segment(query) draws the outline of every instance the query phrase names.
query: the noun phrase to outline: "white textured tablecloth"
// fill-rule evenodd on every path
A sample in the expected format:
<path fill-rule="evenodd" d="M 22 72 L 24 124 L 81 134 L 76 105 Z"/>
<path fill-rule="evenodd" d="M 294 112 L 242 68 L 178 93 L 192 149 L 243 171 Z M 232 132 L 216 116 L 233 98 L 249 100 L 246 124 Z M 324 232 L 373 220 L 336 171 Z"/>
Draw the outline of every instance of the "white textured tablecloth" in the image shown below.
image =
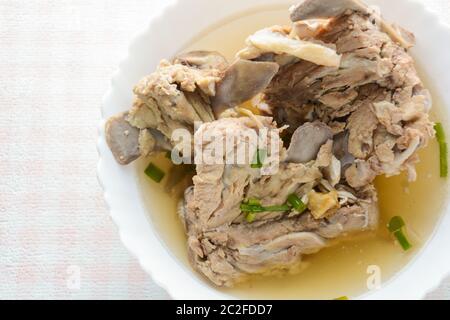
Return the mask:
<path fill-rule="evenodd" d="M 160 0 L 0 0 L 0 299 L 63 299 L 67 298 L 100 299 L 165 299 L 169 296 L 149 278 L 124 248 L 109 217 L 96 176 L 97 154 L 96 150 L 97 126 L 100 116 L 101 99 L 108 86 L 112 74 L 126 51 L 132 35 L 146 26 L 149 18 L 166 3 Z M 450 23 L 450 2 L 446 0 L 423 0 L 443 19 Z M 433 298 L 450 298 L 450 280 L 432 295 Z"/>

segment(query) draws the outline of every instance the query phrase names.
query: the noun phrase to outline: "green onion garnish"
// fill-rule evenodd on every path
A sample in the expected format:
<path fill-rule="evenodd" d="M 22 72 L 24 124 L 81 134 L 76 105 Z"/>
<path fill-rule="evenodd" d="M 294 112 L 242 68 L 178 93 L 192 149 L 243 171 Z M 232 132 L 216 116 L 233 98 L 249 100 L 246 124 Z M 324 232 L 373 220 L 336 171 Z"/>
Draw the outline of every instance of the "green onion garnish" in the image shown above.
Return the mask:
<path fill-rule="evenodd" d="M 251 198 L 245 203 L 253 206 L 257 206 L 261 204 L 259 199 Z"/>
<path fill-rule="evenodd" d="M 263 207 L 259 205 L 251 205 L 243 203 L 240 206 L 241 211 L 246 212 L 263 212 L 265 211 Z"/>
<path fill-rule="evenodd" d="M 287 204 L 283 205 L 267 206 L 262 206 L 259 200 L 255 199 L 250 199 L 246 202 L 240 204 L 240 210 L 246 213 L 246 219 L 249 223 L 253 222 L 256 216 L 256 213 L 265 212 L 279 212 L 288 211 L 292 208 Z"/>
<path fill-rule="evenodd" d="M 290 206 L 286 205 L 280 205 L 276 206 L 271 206 L 263 207 L 264 211 L 270 212 L 285 211 L 289 211 L 291 209 Z"/>
<path fill-rule="evenodd" d="M 247 222 L 250 223 L 251 223 L 255 220 L 256 216 L 257 215 L 253 212 L 249 212 L 245 215 L 247 216 L 245 217 Z"/>
<path fill-rule="evenodd" d="M 444 178 L 448 176 L 448 149 L 446 141 L 445 132 L 442 123 L 436 123 L 434 127 L 434 128 L 436 132 L 436 138 L 439 144 L 440 156 L 440 176 Z"/>
<path fill-rule="evenodd" d="M 290 210 L 290 206 L 286 205 L 266 206 L 266 207 L 259 205 L 252 205 L 243 203 L 240 206 L 241 211 L 246 212 L 269 212 L 288 211 Z"/>
<path fill-rule="evenodd" d="M 440 155 L 440 177 L 444 178 L 448 176 L 448 150 L 447 143 L 439 143 Z"/>
<path fill-rule="evenodd" d="M 388 224 L 388 228 L 391 233 L 392 233 L 399 230 L 405 226 L 404 220 L 399 216 L 396 216 L 392 217 Z"/>
<path fill-rule="evenodd" d="M 150 178 L 156 182 L 158 183 L 163 179 L 165 175 L 164 171 L 163 171 L 151 162 L 150 162 L 146 169 L 145 170 L 145 174 Z"/>
<path fill-rule="evenodd" d="M 412 246 L 405 235 L 402 230 L 398 230 L 394 232 L 394 235 L 403 249 L 405 251 L 409 250 Z"/>
<path fill-rule="evenodd" d="M 292 194 L 288 196 L 287 200 L 290 205 L 298 212 L 301 213 L 305 211 L 307 207 L 299 197 L 295 194 Z"/>
<path fill-rule="evenodd" d="M 167 159 L 171 159 L 171 156 L 172 152 L 171 151 L 167 151 L 165 154 L 165 156 Z"/>
<path fill-rule="evenodd" d="M 333 300 L 348 300 L 350 299 L 346 296 L 342 296 L 340 297 L 339 297 Z"/>
<path fill-rule="evenodd" d="M 388 226 L 388 230 L 394 235 L 401 246 L 405 251 L 409 250 L 412 246 L 410 242 L 408 240 L 403 230 L 404 226 L 405 228 L 405 223 L 403 219 L 399 216 L 395 216 L 389 221 Z"/>
<path fill-rule="evenodd" d="M 437 141 L 440 143 L 443 142 L 445 143 L 446 141 L 445 135 L 445 131 L 444 131 L 442 123 L 436 123 L 434 127 L 436 134 Z"/>
<path fill-rule="evenodd" d="M 263 163 L 267 154 L 266 150 L 261 149 L 257 149 L 256 153 L 255 154 L 254 159 L 251 165 L 251 168 L 261 168 L 263 167 Z"/>

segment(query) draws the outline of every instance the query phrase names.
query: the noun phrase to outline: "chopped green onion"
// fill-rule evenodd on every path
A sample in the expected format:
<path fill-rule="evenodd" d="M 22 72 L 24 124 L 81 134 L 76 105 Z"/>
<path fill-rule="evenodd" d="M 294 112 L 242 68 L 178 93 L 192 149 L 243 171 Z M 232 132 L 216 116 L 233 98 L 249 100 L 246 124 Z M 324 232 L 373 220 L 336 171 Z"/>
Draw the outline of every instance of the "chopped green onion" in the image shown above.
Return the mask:
<path fill-rule="evenodd" d="M 436 123 L 434 127 L 436 134 L 437 141 L 440 143 L 444 143 L 446 142 L 445 133 L 442 123 Z"/>
<path fill-rule="evenodd" d="M 242 203 L 240 206 L 241 211 L 246 212 L 273 212 L 284 211 L 288 211 L 291 209 L 290 206 L 286 205 L 282 205 L 270 206 L 265 207 L 260 205 L 253 205 L 246 203 Z"/>
<path fill-rule="evenodd" d="M 405 227 L 405 223 L 403 219 L 399 216 L 395 216 L 389 221 L 388 226 L 388 230 L 394 235 L 401 246 L 405 251 L 409 250 L 412 246 L 402 229 Z"/>
<path fill-rule="evenodd" d="M 263 167 L 263 163 L 267 154 L 266 150 L 260 149 L 262 150 L 258 149 L 257 150 L 255 154 L 254 159 L 251 165 L 251 168 L 261 168 Z"/>
<path fill-rule="evenodd" d="M 245 215 L 247 216 L 245 217 L 247 222 L 250 223 L 251 223 L 255 220 L 256 216 L 257 215 L 253 212 L 249 212 Z"/>
<path fill-rule="evenodd" d="M 250 198 L 240 204 L 240 210 L 246 214 L 245 218 L 247 222 L 251 223 L 254 221 L 256 217 L 256 213 L 265 212 L 275 212 L 288 211 L 292 208 L 290 206 L 286 204 L 282 205 L 266 206 L 262 206 L 260 200 L 255 198 Z"/>
<path fill-rule="evenodd" d="M 346 296 L 342 296 L 340 297 L 339 297 L 333 300 L 348 300 L 350 299 Z"/>
<path fill-rule="evenodd" d="M 270 212 L 285 211 L 289 211 L 291 209 L 290 206 L 286 205 L 280 205 L 276 206 L 271 206 L 263 207 L 264 211 Z"/>
<path fill-rule="evenodd" d="M 261 205 L 260 201 L 259 199 L 251 198 L 247 201 L 247 204 L 254 206 L 258 206 Z"/>
<path fill-rule="evenodd" d="M 405 235 L 402 230 L 398 230 L 394 232 L 394 235 L 403 249 L 404 250 L 406 251 L 410 249 L 412 246 Z"/>
<path fill-rule="evenodd" d="M 243 203 L 240 206 L 241 211 L 246 212 L 263 212 L 265 211 L 263 207 L 259 205 L 251 205 Z"/>
<path fill-rule="evenodd" d="M 448 150 L 447 143 L 439 143 L 440 153 L 440 177 L 445 178 L 448 176 Z"/>
<path fill-rule="evenodd" d="M 436 132 L 436 138 L 439 144 L 440 156 L 440 176 L 444 178 L 448 176 L 448 149 L 446 141 L 445 132 L 442 123 L 436 123 L 434 127 L 434 128 Z"/>
<path fill-rule="evenodd" d="M 395 216 L 391 218 L 388 224 L 388 228 L 391 233 L 392 233 L 399 230 L 406 225 L 403 219 L 399 216 Z"/>
<path fill-rule="evenodd" d="M 292 206 L 297 212 L 301 213 L 305 211 L 307 207 L 299 197 L 295 194 L 290 194 L 287 199 L 288 203 L 292 205 Z"/>
<path fill-rule="evenodd" d="M 148 166 L 145 170 L 145 174 L 150 178 L 156 182 L 158 183 L 163 179 L 165 175 L 164 171 L 163 171 L 151 162 L 150 162 Z"/>
<path fill-rule="evenodd" d="M 171 151 L 167 151 L 165 155 L 165 156 L 167 159 L 171 159 L 171 156 L 172 152 Z"/>

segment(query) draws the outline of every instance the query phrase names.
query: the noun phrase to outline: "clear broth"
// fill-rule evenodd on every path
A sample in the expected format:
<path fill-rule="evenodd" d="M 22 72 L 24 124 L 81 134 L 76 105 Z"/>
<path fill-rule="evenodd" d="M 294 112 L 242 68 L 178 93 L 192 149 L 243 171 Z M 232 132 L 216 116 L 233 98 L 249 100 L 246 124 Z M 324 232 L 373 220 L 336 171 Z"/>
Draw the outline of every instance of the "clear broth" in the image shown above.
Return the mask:
<path fill-rule="evenodd" d="M 443 210 L 448 189 L 448 181 L 439 177 L 439 152 L 437 143 L 433 140 L 420 154 L 421 161 L 417 166 L 418 180 L 409 184 L 405 175 L 388 178 L 384 177 L 377 178 L 376 185 L 379 194 L 380 224 L 376 232 L 349 238 L 337 245 L 323 250 L 316 254 L 304 257 L 304 270 L 298 274 L 279 277 L 256 277 L 231 289 L 217 288 L 225 293 L 241 298 L 254 299 L 333 299 L 341 296 L 356 297 L 367 292 L 368 267 L 374 265 L 380 268 L 382 284 L 389 280 L 411 261 L 431 236 Z M 186 238 L 181 224 L 176 213 L 177 199 L 165 192 L 161 186 L 148 179 L 143 173 L 150 159 L 141 159 L 136 165 L 138 178 L 143 194 L 143 199 L 156 229 L 166 247 L 177 259 L 190 268 L 187 257 Z M 243 47 L 246 37 L 257 30 L 271 25 L 289 23 L 285 7 L 253 13 L 227 21 L 202 34 L 192 41 L 183 51 L 196 50 L 215 50 L 220 52 L 232 61 L 236 52 Z M 409 236 L 414 244 L 413 249 L 405 253 L 388 233 L 385 226 L 391 217 L 400 214 L 407 223 Z M 431 116 L 433 120 L 444 122 L 445 116 L 440 103 L 435 102 Z M 171 163 L 161 155 L 151 160 L 168 171 Z"/>

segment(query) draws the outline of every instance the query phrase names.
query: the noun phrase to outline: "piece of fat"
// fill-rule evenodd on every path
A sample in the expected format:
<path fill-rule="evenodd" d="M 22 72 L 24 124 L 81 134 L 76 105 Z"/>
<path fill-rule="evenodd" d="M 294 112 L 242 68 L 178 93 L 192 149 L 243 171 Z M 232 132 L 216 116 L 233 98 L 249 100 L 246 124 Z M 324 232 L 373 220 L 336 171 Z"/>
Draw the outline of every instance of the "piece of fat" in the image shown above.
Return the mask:
<path fill-rule="evenodd" d="M 335 209 L 339 208 L 338 194 L 336 190 L 331 191 L 327 193 L 320 193 L 312 190 L 308 193 L 308 197 L 309 201 L 308 204 L 308 208 L 315 219 L 320 219 L 326 216 Z"/>
<path fill-rule="evenodd" d="M 320 65 L 332 67 L 339 67 L 341 58 L 341 56 L 334 50 L 325 46 L 311 42 L 290 38 L 278 32 L 275 32 L 270 29 L 262 29 L 247 38 L 247 44 L 257 48 L 263 53 L 272 52 L 279 54 L 285 53 L 310 62 Z"/>
<path fill-rule="evenodd" d="M 319 34 L 325 29 L 327 28 L 331 20 L 329 19 L 311 19 L 307 20 L 303 20 L 299 21 L 293 23 L 293 30 L 294 34 L 298 36 L 300 40 L 301 39 L 315 38 Z"/>

